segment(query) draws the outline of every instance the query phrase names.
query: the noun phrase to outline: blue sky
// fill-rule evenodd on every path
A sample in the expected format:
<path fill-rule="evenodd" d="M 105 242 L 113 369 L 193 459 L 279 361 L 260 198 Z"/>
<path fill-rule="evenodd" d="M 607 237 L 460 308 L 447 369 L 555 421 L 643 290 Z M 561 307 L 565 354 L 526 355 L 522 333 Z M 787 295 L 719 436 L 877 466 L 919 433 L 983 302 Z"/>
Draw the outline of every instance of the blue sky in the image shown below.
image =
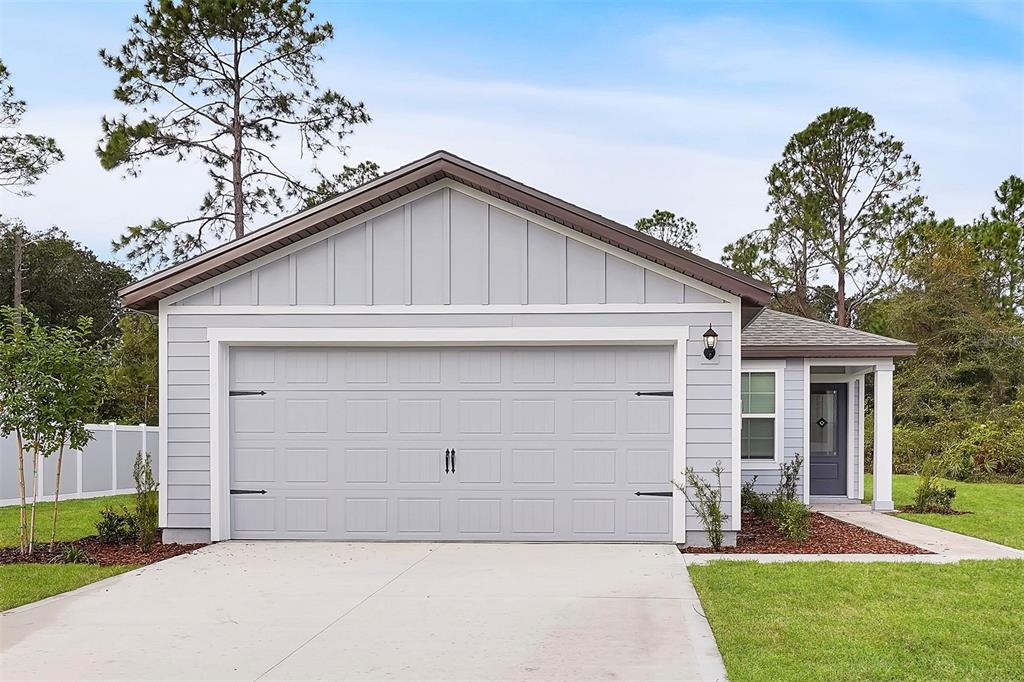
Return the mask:
<path fill-rule="evenodd" d="M 879 127 L 901 138 L 922 166 L 923 188 L 937 214 L 968 220 L 988 208 L 995 185 L 1011 173 L 1024 174 L 1024 2 L 467 3 L 313 2 L 314 12 L 335 24 L 336 34 L 319 72 L 324 84 L 365 102 L 375 121 L 349 138 L 352 159 L 372 158 L 388 169 L 441 147 L 627 224 L 657 208 L 672 210 L 697 221 L 704 255 L 717 259 L 722 246 L 766 221 L 764 177 L 789 137 L 830 106 L 853 105 L 875 114 Z M 67 161 L 40 183 L 33 198 L 1 197 L 3 214 L 21 216 L 32 228 L 57 224 L 102 254 L 125 225 L 191 213 L 206 184 L 200 167 L 164 161 L 150 164 L 138 180 L 101 170 L 93 154 L 101 115 L 119 112 L 109 94 L 115 79 L 99 63 L 96 50 L 120 46 L 131 15 L 142 8 L 142 2 L 53 2 L 5 0 L 0 5 L 0 53 L 11 70 L 19 97 L 29 102 L 24 129 L 54 134 L 67 153 Z M 320 164 L 328 168 L 342 160 L 326 156 Z"/>

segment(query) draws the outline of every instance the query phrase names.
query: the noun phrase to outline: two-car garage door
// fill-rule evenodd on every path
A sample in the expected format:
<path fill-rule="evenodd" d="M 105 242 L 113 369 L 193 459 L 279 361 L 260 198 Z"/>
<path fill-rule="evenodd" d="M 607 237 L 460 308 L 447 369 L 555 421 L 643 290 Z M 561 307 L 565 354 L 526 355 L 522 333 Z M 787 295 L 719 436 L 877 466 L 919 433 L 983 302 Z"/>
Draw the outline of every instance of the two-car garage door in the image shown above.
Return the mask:
<path fill-rule="evenodd" d="M 230 364 L 230 476 L 232 538 L 255 538 L 636 541 L 671 540 L 671 497 L 634 494 L 669 492 L 672 478 L 672 398 L 635 396 L 636 391 L 671 391 L 672 351 L 659 346 L 609 347 L 428 348 L 233 348 Z"/>

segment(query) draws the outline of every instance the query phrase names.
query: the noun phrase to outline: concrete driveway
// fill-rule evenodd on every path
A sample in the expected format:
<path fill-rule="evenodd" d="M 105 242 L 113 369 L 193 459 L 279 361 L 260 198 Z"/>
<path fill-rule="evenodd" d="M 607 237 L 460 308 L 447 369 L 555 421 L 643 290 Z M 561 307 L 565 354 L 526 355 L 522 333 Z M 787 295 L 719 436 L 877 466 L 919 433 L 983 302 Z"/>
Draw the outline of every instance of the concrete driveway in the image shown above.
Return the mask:
<path fill-rule="evenodd" d="M 724 669 L 677 550 L 673 546 L 609 545 L 233 542 L 214 546 L 3 614 L 0 618 L 0 679 L 431 679 L 442 680 L 527 679 L 724 679 Z"/>

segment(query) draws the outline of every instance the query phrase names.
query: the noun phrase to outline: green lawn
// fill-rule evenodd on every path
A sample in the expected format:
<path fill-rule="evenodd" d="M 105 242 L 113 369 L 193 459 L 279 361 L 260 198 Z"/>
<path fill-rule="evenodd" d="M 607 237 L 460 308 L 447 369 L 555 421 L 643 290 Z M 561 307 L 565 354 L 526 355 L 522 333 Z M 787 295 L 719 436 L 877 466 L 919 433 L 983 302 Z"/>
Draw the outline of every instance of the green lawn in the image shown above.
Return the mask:
<path fill-rule="evenodd" d="M 902 564 L 886 563 L 854 564 L 820 562 L 776 564 L 724 561 L 689 568 L 732 680 L 1024 680 L 1024 561 L 963 561 L 957 565 Z"/>
<path fill-rule="evenodd" d="M 130 570 L 134 566 L 108 566 L 104 567 L 87 564 L 11 564 L 0 566 L 0 611 L 9 609 L 83 586 L 108 577 Z"/>
<path fill-rule="evenodd" d="M 134 495 L 124 495 L 75 500 L 66 500 L 59 503 L 57 540 L 74 540 L 96 534 L 95 524 L 99 519 L 99 512 L 106 506 L 125 504 L 132 509 L 134 505 Z M 0 507 L 0 547 L 18 547 L 18 532 L 19 508 L 15 506 Z M 52 523 L 53 503 L 38 503 L 37 507 L 36 542 L 49 542 Z"/>
<path fill-rule="evenodd" d="M 0 610 L 5 610 L 77 588 L 131 569 L 131 565 L 102 567 L 88 564 L 13 564 L 0 566 Z M 68 500 L 60 503 L 57 536 L 59 540 L 73 540 L 95 534 L 100 510 L 109 505 L 134 504 L 133 496 L 126 495 L 76 500 Z M 18 506 L 0 507 L 0 547 L 18 547 Z M 52 503 L 37 504 L 37 516 L 36 537 L 39 544 L 49 543 L 53 508 Z"/>
<path fill-rule="evenodd" d="M 933 514 L 896 514 L 902 518 L 988 540 L 1024 550 L 1024 485 L 999 483 L 967 483 L 956 481 L 944 481 L 958 490 L 953 506 L 957 510 L 974 512 L 970 514 L 956 516 Z M 912 504 L 919 478 L 913 475 L 893 475 L 893 490 L 894 502 L 897 507 Z M 865 480 L 866 501 L 870 501 L 871 491 L 871 475 Z"/>

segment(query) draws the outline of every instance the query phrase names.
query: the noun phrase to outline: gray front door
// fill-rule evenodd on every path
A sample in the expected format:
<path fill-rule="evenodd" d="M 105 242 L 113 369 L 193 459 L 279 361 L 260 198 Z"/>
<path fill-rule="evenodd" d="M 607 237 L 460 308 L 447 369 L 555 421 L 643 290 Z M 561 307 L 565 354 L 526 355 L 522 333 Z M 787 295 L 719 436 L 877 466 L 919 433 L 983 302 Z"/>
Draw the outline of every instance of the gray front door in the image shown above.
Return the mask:
<path fill-rule="evenodd" d="M 635 496 L 635 491 L 671 491 L 672 399 L 635 396 L 638 390 L 672 390 L 672 349 L 642 347 L 406 348 L 235 348 L 231 353 L 229 388 L 235 391 L 263 391 L 267 394 L 230 397 L 230 484 L 238 493 L 232 495 L 231 518 L 233 538 L 662 541 L 671 540 L 671 497 Z"/>
<path fill-rule="evenodd" d="M 847 384 L 812 384 L 810 391 L 810 494 L 815 495 L 847 495 Z"/>

